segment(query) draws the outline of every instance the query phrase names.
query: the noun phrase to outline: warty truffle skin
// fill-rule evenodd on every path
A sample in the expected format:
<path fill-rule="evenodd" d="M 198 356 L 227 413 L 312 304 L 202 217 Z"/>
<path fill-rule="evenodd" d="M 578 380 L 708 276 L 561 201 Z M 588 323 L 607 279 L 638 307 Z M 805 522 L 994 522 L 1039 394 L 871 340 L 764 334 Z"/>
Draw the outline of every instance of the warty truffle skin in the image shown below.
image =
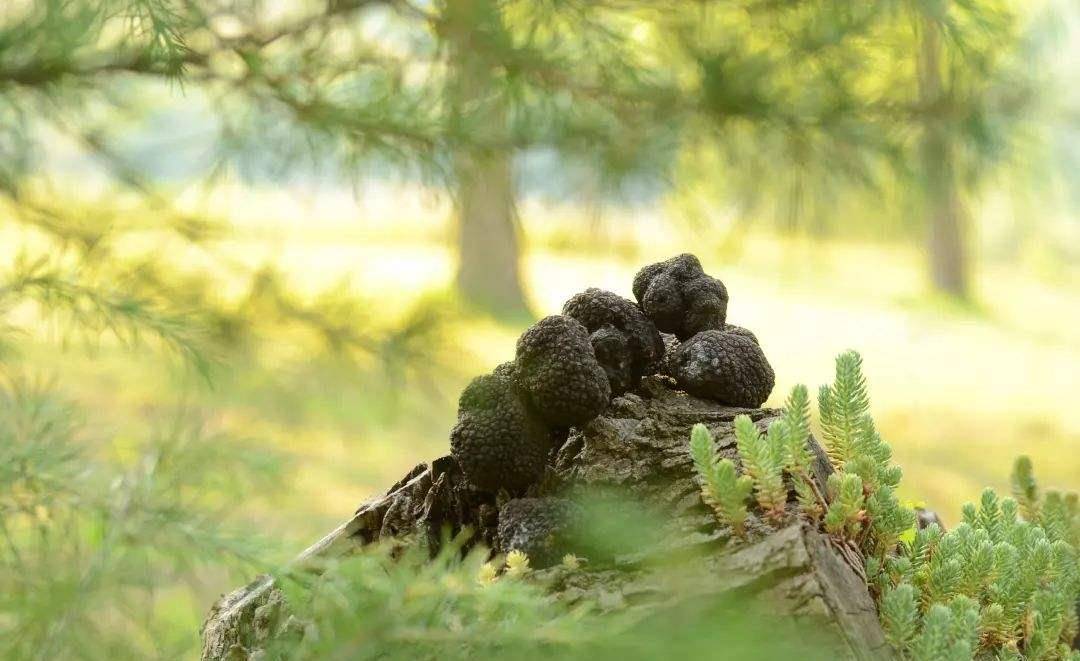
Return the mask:
<path fill-rule="evenodd" d="M 760 343 L 753 332 L 745 328 L 731 324 L 725 324 L 723 330 L 728 333 L 742 335 L 748 338 L 760 346 Z"/>
<path fill-rule="evenodd" d="M 664 344 L 654 323 L 632 302 L 613 293 L 595 288 L 590 288 L 568 299 L 563 308 L 563 314 L 579 321 L 590 334 L 590 339 L 597 359 L 607 374 L 613 395 L 618 395 L 634 387 L 640 378 L 655 371 L 664 355 Z"/>
<path fill-rule="evenodd" d="M 682 341 L 701 331 L 724 328 L 729 297 L 725 286 L 720 280 L 705 274 L 697 257 L 687 252 L 668 260 L 646 266 L 636 274 L 633 284 L 633 292 L 643 311 L 655 324 L 660 331 L 674 334 Z"/>
<path fill-rule="evenodd" d="M 483 490 L 494 492 L 504 488 L 511 493 L 521 493 L 543 476 L 547 463 L 550 441 L 548 430 L 523 402 L 511 379 L 504 374 L 491 374 L 475 378 L 461 394 L 459 399 L 458 420 L 450 435 L 451 453 L 458 463 L 469 482 Z"/>
<path fill-rule="evenodd" d="M 698 333 L 680 345 L 673 361 L 673 376 L 681 387 L 691 394 L 716 401 L 725 405 L 752 408 L 758 407 L 767 399 L 775 384 L 775 375 L 763 352 L 749 331 L 708 330 Z"/>
<path fill-rule="evenodd" d="M 656 369 L 655 373 L 669 376 L 673 376 L 675 372 L 676 358 L 680 343 L 679 339 L 672 334 L 666 333 L 660 333 L 664 348 L 664 354 L 662 359 Z M 750 339 L 756 344 L 760 344 L 755 334 L 751 331 L 745 328 L 731 324 L 725 324 L 724 328 L 725 332 L 737 334 L 745 336 Z"/>
<path fill-rule="evenodd" d="M 605 409 L 611 397 L 611 391 L 606 373 L 597 360 L 586 328 L 578 321 L 568 316 L 552 315 L 539 321 L 522 334 L 517 343 L 515 378 L 531 408 L 551 427 L 579 426 L 593 419 Z"/>
<path fill-rule="evenodd" d="M 568 543 L 572 535 L 578 508 L 567 499 L 549 498 L 520 498 L 509 500 L 500 508 L 497 535 L 499 550 L 505 552 L 516 550 L 524 552 L 529 558 L 531 567 L 542 568 L 557 564 L 565 554 L 571 550 Z"/>

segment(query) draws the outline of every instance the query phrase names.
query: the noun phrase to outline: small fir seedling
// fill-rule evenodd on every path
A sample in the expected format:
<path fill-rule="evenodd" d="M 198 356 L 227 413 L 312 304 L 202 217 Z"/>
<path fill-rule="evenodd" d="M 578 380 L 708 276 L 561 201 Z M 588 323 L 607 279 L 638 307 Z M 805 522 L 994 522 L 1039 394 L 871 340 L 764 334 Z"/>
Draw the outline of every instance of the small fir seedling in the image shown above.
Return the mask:
<path fill-rule="evenodd" d="M 732 461 L 725 458 L 720 458 L 715 448 L 711 434 L 703 424 L 696 424 L 691 431 L 690 449 L 695 469 L 701 481 L 701 491 L 704 502 L 713 508 L 720 520 L 730 525 L 735 534 L 741 536 L 745 535 L 745 521 L 748 516 L 746 502 L 753 488 L 752 478 L 746 475 L 739 476 Z"/>
<path fill-rule="evenodd" d="M 892 449 L 878 432 L 869 410 L 869 397 L 865 378 L 862 372 L 862 359 L 857 352 L 848 352 L 837 357 L 835 379 L 833 385 L 823 386 L 820 391 L 819 409 L 827 452 L 842 481 L 850 475 L 860 478 L 863 500 L 857 520 L 849 518 L 857 514 L 849 509 L 856 501 L 854 491 L 850 492 L 847 507 L 835 505 L 835 496 L 828 508 L 833 511 L 827 527 L 832 533 L 858 540 L 864 554 L 884 558 L 895 549 L 899 541 L 914 530 L 916 521 L 915 511 L 901 503 L 894 493 L 902 477 L 902 469 L 892 464 Z"/>
<path fill-rule="evenodd" d="M 790 472 L 807 474 L 811 472 L 814 458 L 807 441 L 810 434 L 810 408 L 809 395 L 806 386 L 801 384 L 795 386 L 787 398 L 781 418 L 785 425 L 787 434 L 785 438 L 784 449 L 785 466 Z"/>
<path fill-rule="evenodd" d="M 809 399 L 804 387 L 792 390 L 781 417 L 763 434 L 746 415 L 735 419 L 735 434 L 746 475 L 739 478 L 731 461 L 718 460 L 708 430 L 696 428 L 691 445 L 705 498 L 724 519 L 721 496 L 738 519 L 745 516 L 745 500 L 752 487 L 759 506 L 774 520 L 781 519 L 786 495 L 782 475 L 788 473 L 803 512 L 813 521 L 817 507 L 824 532 L 862 549 L 868 587 L 877 600 L 886 638 L 904 660 L 1037 659 L 1080 661 L 1080 651 L 1070 649 L 1080 630 L 1076 606 L 1080 601 L 1080 497 L 1038 487 L 1030 459 L 1018 458 L 1011 477 L 1012 497 L 1002 497 L 990 488 L 983 491 L 978 503 L 963 506 L 961 523 L 947 533 L 934 523 L 918 530 L 914 511 L 895 496 L 903 473 L 892 461 L 891 449 L 878 432 L 869 411 L 869 398 L 859 356 L 850 351 L 838 357 L 835 382 L 820 390 L 819 408 L 826 451 L 835 470 L 821 495 L 812 479 L 813 456 L 806 442 L 809 435 Z"/>
<path fill-rule="evenodd" d="M 906 658 L 984 658 L 1073 659 L 1077 653 L 1069 649 L 1080 627 L 1075 608 L 1080 596 L 1080 556 L 1067 531 L 1067 497 L 1048 490 L 1040 500 L 1030 463 L 1022 460 L 1013 480 L 1016 493 L 1026 504 L 986 489 L 977 504 L 964 505 L 962 523 L 945 533 L 936 524 L 917 532 L 911 543 L 902 545 L 902 555 L 888 561 L 887 566 L 902 569 L 895 574 L 919 589 L 920 635 L 905 644 L 901 635 L 889 639 Z M 896 628 L 898 598 L 885 590 L 881 603 L 882 622 L 886 629 Z M 950 635 L 940 636 L 944 608 L 949 611 Z M 1040 515 L 1038 522 L 1019 517 L 1019 511 Z M 886 582 L 895 575 L 885 568 Z"/>
<path fill-rule="evenodd" d="M 891 487 L 882 487 L 871 493 L 866 500 L 866 511 L 870 524 L 871 533 L 863 549 L 869 554 L 882 557 L 895 549 L 902 537 L 916 527 L 916 515 L 914 511 L 900 503 Z"/>
<path fill-rule="evenodd" d="M 934 604 L 924 616 L 922 628 L 910 651 L 910 658 L 914 661 L 970 661 L 974 656 L 974 650 L 971 643 L 970 630 L 973 619 L 977 620 L 978 614 L 968 603 L 961 603 L 956 611 L 943 604 Z"/>

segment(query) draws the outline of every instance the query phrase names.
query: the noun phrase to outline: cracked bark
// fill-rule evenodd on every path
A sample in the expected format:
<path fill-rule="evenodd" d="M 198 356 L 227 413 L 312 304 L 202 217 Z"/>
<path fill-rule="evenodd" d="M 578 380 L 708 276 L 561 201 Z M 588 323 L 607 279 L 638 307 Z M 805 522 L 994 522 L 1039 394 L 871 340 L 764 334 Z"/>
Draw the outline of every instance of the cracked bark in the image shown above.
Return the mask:
<path fill-rule="evenodd" d="M 664 377 L 649 377 L 635 391 L 616 398 L 607 412 L 580 430 L 573 430 L 554 458 L 550 484 L 565 487 L 614 488 L 664 514 L 664 528 L 646 547 L 616 558 L 612 562 L 572 571 L 559 567 L 541 571 L 557 597 L 571 603 L 589 599 L 607 610 L 670 603 L 672 599 L 740 597 L 759 601 L 779 615 L 807 621 L 832 632 L 836 658 L 870 659 L 891 658 L 870 596 L 861 578 L 829 539 L 797 518 L 793 493 L 789 499 L 790 516 L 781 528 L 765 523 L 753 512 L 747 523 L 748 539 L 737 541 L 702 503 L 688 452 L 689 431 L 694 423 L 703 422 L 711 430 L 720 453 L 739 464 L 732 424 L 736 414 L 745 413 L 763 427 L 776 418 L 776 410 L 732 408 L 677 392 Z M 444 525 L 456 532 L 467 525 L 481 532 L 477 537 L 491 546 L 497 513 L 495 498 L 469 488 L 452 460 L 446 456 L 413 469 L 387 492 L 362 505 L 353 517 L 303 553 L 295 562 L 300 566 L 313 557 L 348 552 L 378 540 L 408 535 L 436 548 Z M 222 597 L 211 610 L 203 627 L 203 660 L 247 659 L 289 624 L 284 603 L 269 577 L 263 577 Z M 677 591 L 659 575 L 655 559 L 678 557 L 683 578 Z M 816 456 L 815 477 L 822 488 L 831 469 L 819 444 L 809 439 Z"/>

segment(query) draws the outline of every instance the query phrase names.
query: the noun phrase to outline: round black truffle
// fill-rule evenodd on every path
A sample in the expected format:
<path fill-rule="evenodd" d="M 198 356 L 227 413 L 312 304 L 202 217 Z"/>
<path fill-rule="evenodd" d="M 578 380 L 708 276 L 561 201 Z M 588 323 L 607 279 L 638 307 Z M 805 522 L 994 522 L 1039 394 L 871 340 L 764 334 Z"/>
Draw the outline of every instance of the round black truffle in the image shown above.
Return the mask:
<path fill-rule="evenodd" d="M 723 330 L 728 333 L 736 334 L 744 336 L 751 340 L 756 344 L 760 345 L 760 343 L 753 332 L 745 328 L 731 324 L 725 324 Z"/>
<path fill-rule="evenodd" d="M 726 405 L 753 408 L 760 406 L 767 399 L 775 384 L 775 375 L 763 352 L 751 333 L 740 328 L 739 331 L 711 330 L 700 332 L 679 346 L 673 362 L 673 376 L 682 388 L 691 394 L 714 400 Z"/>
<path fill-rule="evenodd" d="M 512 493 L 520 493 L 543 476 L 550 447 L 550 436 L 545 426 L 526 406 L 510 378 L 503 374 L 478 376 L 465 388 L 459 399 L 458 420 L 450 435 L 451 452 L 468 480 L 478 488 L 489 491 L 504 489 Z"/>
<path fill-rule="evenodd" d="M 664 354 L 664 345 L 655 324 L 632 302 L 613 293 L 595 288 L 591 288 L 568 299 L 563 308 L 563 314 L 580 321 L 591 334 L 590 339 L 597 359 L 607 374 L 613 395 L 618 395 L 632 388 L 641 377 L 655 371 Z"/>
<path fill-rule="evenodd" d="M 565 554 L 571 551 L 569 542 L 573 535 L 573 528 L 578 514 L 576 507 L 571 501 L 559 498 L 520 498 L 507 501 L 500 509 L 497 536 L 500 552 L 523 551 L 529 558 L 531 567 L 541 568 L 557 564 Z"/>
<path fill-rule="evenodd" d="M 568 316 L 554 315 L 542 319 L 527 330 L 517 341 L 515 378 L 529 404 L 549 427 L 579 426 L 593 419 L 606 408 L 611 395 L 607 374 L 598 362 L 586 328 L 578 321 Z"/>
<path fill-rule="evenodd" d="M 655 324 L 659 330 L 674 334 L 682 341 L 703 330 L 722 329 L 725 323 L 728 301 L 728 292 L 722 282 L 705 274 L 697 257 L 686 253 L 665 261 L 649 265 L 640 270 L 634 278 L 633 291 L 643 311 Z"/>

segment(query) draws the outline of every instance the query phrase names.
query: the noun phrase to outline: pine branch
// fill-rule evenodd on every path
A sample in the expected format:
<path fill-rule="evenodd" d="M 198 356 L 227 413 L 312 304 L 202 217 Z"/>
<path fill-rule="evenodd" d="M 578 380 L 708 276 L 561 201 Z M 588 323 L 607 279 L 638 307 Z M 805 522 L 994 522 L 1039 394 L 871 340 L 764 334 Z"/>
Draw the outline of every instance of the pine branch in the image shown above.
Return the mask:
<path fill-rule="evenodd" d="M 35 302 L 45 315 L 59 316 L 71 325 L 71 329 L 85 336 L 109 334 L 126 345 L 138 345 L 147 334 L 177 353 L 206 376 L 211 365 L 206 350 L 204 330 L 194 324 L 189 316 L 164 310 L 150 301 L 118 291 L 103 288 L 84 282 L 79 271 L 66 271 L 51 265 L 45 257 L 34 261 L 21 256 L 0 290 L 0 309 L 27 300 Z"/>

